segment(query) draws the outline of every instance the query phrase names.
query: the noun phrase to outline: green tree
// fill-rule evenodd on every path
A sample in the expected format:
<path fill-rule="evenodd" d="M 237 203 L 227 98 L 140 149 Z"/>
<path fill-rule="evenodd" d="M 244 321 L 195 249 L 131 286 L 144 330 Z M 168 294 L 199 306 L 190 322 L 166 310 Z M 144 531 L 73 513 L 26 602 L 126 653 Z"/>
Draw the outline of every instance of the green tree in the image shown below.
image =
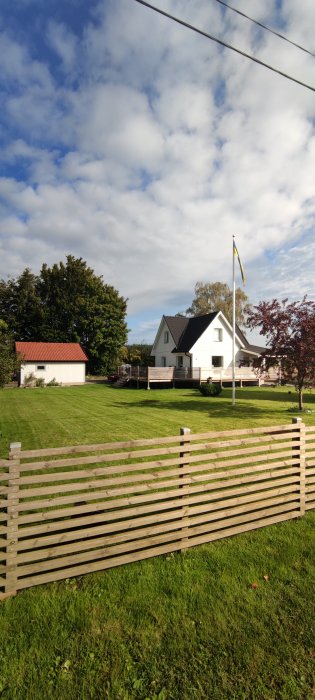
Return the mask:
<path fill-rule="evenodd" d="M 38 278 L 27 267 L 16 280 L 11 278 L 7 282 L 0 280 L 0 313 L 1 317 L 7 324 L 15 339 L 24 341 L 33 340 L 37 340 L 37 334 L 42 324 L 44 311 L 38 291 Z"/>
<path fill-rule="evenodd" d="M 79 342 L 85 350 L 89 358 L 88 371 L 95 374 L 107 373 L 116 367 L 121 347 L 125 344 L 127 336 L 127 328 L 125 320 L 127 305 L 127 301 L 111 286 L 104 283 L 101 276 L 96 276 L 94 272 L 82 258 L 77 259 L 68 254 L 65 263 L 54 264 L 50 269 L 45 263 L 41 270 L 39 281 L 39 293 L 45 308 L 45 315 L 41 333 L 42 340 L 57 342 Z"/>
<path fill-rule="evenodd" d="M 225 283 L 219 282 L 211 283 L 197 282 L 195 286 L 195 296 L 190 307 L 186 309 L 185 315 L 192 316 L 198 316 L 221 310 L 229 322 L 232 322 L 233 308 L 233 293 L 229 286 Z M 236 321 L 239 326 L 245 326 L 247 316 L 251 307 L 247 296 L 241 288 L 237 288 L 235 294 L 235 303 Z"/>
<path fill-rule="evenodd" d="M 138 344 L 131 344 L 126 346 L 124 356 L 124 362 L 135 366 L 139 365 L 144 366 L 148 366 L 153 363 L 153 359 L 151 356 L 151 352 L 152 346 L 144 343 L 140 343 Z"/>
<path fill-rule="evenodd" d="M 13 340 L 6 323 L 2 320 L 0 320 L 0 388 L 3 388 L 5 384 L 11 381 L 13 376 L 19 369 L 21 362 L 21 358 L 16 355 Z"/>
<path fill-rule="evenodd" d="M 88 371 L 95 374 L 106 373 L 116 368 L 121 348 L 126 342 L 127 336 L 126 316 L 127 300 L 120 296 L 115 288 L 104 283 L 102 277 L 96 275 L 83 259 L 68 255 L 65 263 L 61 262 L 50 267 L 43 265 L 39 276 L 34 276 L 27 268 L 17 280 L 2 281 L 0 285 L 0 308 L 3 318 L 7 323 L 15 339 L 49 342 L 79 342 L 89 356 Z"/>

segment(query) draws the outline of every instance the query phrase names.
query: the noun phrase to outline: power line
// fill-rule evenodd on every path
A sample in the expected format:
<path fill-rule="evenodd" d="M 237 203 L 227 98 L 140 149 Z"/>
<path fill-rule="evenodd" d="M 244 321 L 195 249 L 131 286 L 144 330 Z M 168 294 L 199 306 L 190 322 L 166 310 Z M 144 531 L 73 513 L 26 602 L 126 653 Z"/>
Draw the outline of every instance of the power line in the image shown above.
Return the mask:
<path fill-rule="evenodd" d="M 314 53 L 302 46 L 285 36 L 270 28 L 258 21 L 250 17 L 243 12 L 231 6 L 227 3 L 222 0 L 215 0 L 219 3 L 234 12 L 254 23 L 258 26 L 280 38 L 313 57 L 315 57 L 315 53 Z"/>
<path fill-rule="evenodd" d="M 224 47 L 229 49 L 278 74 L 283 77 L 312 91 L 315 92 L 315 87 L 309 85 L 268 64 L 245 52 L 229 44 L 186 22 L 152 5 L 144 0 L 133 0 L 152 10 L 201 35 L 215 42 Z"/>

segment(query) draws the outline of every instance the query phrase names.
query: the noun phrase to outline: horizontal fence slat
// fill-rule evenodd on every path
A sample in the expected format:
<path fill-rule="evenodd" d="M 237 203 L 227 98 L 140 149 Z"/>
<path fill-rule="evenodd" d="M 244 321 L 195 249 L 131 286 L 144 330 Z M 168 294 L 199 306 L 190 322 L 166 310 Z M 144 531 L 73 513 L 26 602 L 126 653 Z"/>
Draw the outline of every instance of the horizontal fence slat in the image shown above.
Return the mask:
<path fill-rule="evenodd" d="M 130 440 L 122 442 L 103 443 L 91 445 L 83 445 L 67 446 L 56 448 L 47 448 L 35 450 L 20 450 L 21 459 L 50 455 L 69 454 L 106 450 L 125 449 L 132 449 L 136 447 L 160 444 L 182 443 L 191 441 L 215 438 L 225 438 L 236 434 L 232 429 L 227 431 L 212 432 L 194 434 L 156 438 L 150 438 L 135 440 Z M 297 431 L 296 425 L 292 424 L 287 424 L 279 426 L 259 427 L 247 429 L 239 429 L 236 435 L 255 435 L 279 433 Z"/>
<path fill-rule="evenodd" d="M 21 577 L 34 574 L 34 566 L 36 572 L 50 571 L 64 568 L 119 555 L 125 552 L 159 546 L 165 542 L 180 540 L 189 536 L 194 537 L 207 533 L 240 525 L 244 523 L 250 523 L 256 520 L 261 520 L 266 517 L 270 518 L 289 511 L 296 513 L 296 508 L 290 504 L 279 508 L 272 508 L 258 511 L 250 514 L 240 515 L 236 517 L 229 517 L 223 512 L 215 522 L 209 521 L 201 525 L 190 524 L 188 517 L 182 524 L 178 522 L 175 529 L 170 533 L 166 533 L 151 537 L 147 535 L 144 538 L 137 541 L 135 540 L 93 550 L 89 552 L 83 551 L 77 554 L 71 554 L 66 557 L 61 556 L 55 559 L 50 559 L 32 564 L 23 564 L 18 567 L 18 576 Z"/>
<path fill-rule="evenodd" d="M 142 459 L 146 457 L 171 455 L 180 453 L 184 445 L 178 440 L 178 444 L 174 447 L 170 447 L 146 450 L 141 450 L 113 453 L 109 453 L 84 457 L 79 457 L 75 459 L 69 459 L 47 460 L 43 462 L 28 462 L 20 465 L 20 471 L 38 471 L 51 468 L 55 469 L 63 467 L 72 466 L 129 460 L 134 459 Z M 223 443 L 204 443 L 199 442 L 195 444 L 186 440 L 184 447 L 186 452 L 193 452 L 212 449 L 213 448 L 222 447 Z M 273 438 L 278 444 L 278 449 L 280 449 L 284 441 L 288 436 L 284 434 L 281 441 L 279 435 L 266 437 L 266 441 L 270 442 Z M 227 442 L 226 447 L 233 447 L 235 445 L 243 446 L 243 450 L 251 451 L 250 448 L 244 448 L 245 441 L 239 440 Z M 268 451 L 275 451 L 275 445 L 268 445 L 260 448 L 259 445 L 253 451 L 259 452 L 263 450 Z M 252 439 L 256 444 L 264 440 L 262 436 L 260 439 Z M 244 451 L 240 450 L 235 451 L 235 455 L 242 455 Z M 294 449 L 294 443 L 290 446 Z M 227 451 L 232 454 L 231 450 Z M 293 436 L 291 432 L 290 438 Z"/>
<path fill-rule="evenodd" d="M 135 440 L 122 441 L 101 443 L 97 444 L 83 444 L 72 446 L 68 446 L 53 448 L 47 448 L 35 450 L 21 450 L 20 454 L 22 459 L 37 457 L 52 455 L 57 455 L 74 454 L 87 452 L 104 451 L 109 451 L 119 449 L 132 449 L 137 447 L 154 445 L 159 444 L 170 444 L 185 441 L 185 437 L 178 435 L 176 436 L 172 436 L 152 438 L 147 438 Z"/>
<path fill-rule="evenodd" d="M 304 511 L 315 507 L 315 429 L 309 429 L 300 423 L 286 425 L 181 435 L 175 436 L 32 450 L 11 450 L 9 460 L 0 461 L 0 534 L 0 562 L 0 600 L 9 595 L 13 586 L 19 590 L 29 586 L 88 573 L 209 542 L 301 516 Z M 10 504 L 10 528 L 14 518 L 18 539 L 7 561 L 8 527 L 7 503 Z"/>
<path fill-rule="evenodd" d="M 27 577 L 19 581 L 19 589 L 21 589 L 54 581 L 59 581 L 67 578 L 80 576 L 89 573 L 97 572 L 118 566 L 143 560 L 156 556 L 166 554 L 177 551 L 182 548 L 181 544 L 177 544 L 172 543 L 157 547 L 147 550 L 143 550 L 105 561 L 97 562 L 92 562 L 87 565 L 71 567 L 65 570 L 51 573 L 47 573 L 36 576 Z M 222 538 L 244 533 L 249 531 L 295 518 L 299 516 L 299 511 L 264 519 L 255 523 L 247 524 L 232 528 L 228 528 L 223 532 L 218 532 L 194 538 L 185 541 L 185 548 L 208 543 Z"/>
<path fill-rule="evenodd" d="M 161 464 L 161 460 L 150 462 L 142 462 L 131 465 L 127 464 L 96 468 L 92 470 L 85 470 L 56 473 L 50 473 L 40 476 L 44 483 L 62 481 L 68 479 L 82 479 L 89 478 L 93 475 L 106 475 L 112 473 L 126 472 L 126 473 L 143 469 L 154 469 Z M 213 459 L 225 459 L 231 457 L 242 457 L 242 461 L 245 455 L 258 455 L 261 453 L 267 454 L 270 452 L 275 456 L 289 455 L 299 446 L 290 445 L 290 452 L 277 452 L 274 445 L 247 447 L 242 447 L 241 449 L 210 453 Z M 209 457 L 209 451 L 204 455 L 190 455 L 195 450 L 200 450 L 201 446 L 185 446 L 185 464 L 188 458 L 190 463 L 198 462 Z M 34 475 L 28 475 L 19 479 L 19 485 L 38 484 L 38 474 Z M 48 468 L 52 466 L 55 468 L 62 466 L 70 466 L 68 461 L 61 464 L 58 460 L 47 464 Z M 178 463 L 183 463 L 184 459 L 179 456 L 176 460 L 163 460 L 163 465 Z M 72 466 L 76 466 L 79 464 L 94 464 L 96 458 L 85 458 L 92 461 L 86 461 L 82 462 L 78 460 Z M 182 446 L 173 450 L 166 453 L 168 454 L 178 453 L 183 450 Z M 150 451 L 150 455 L 145 455 L 148 456 L 162 454 L 155 451 Z M 283 443 L 279 443 L 278 449 L 283 451 Z M 30 467 L 29 471 L 34 471 L 34 462 Z M 99 460 L 100 464 L 103 460 L 102 454 Z M 132 455 L 139 458 L 139 453 Z M 207 446 L 202 446 L 203 451 Z"/>
<path fill-rule="evenodd" d="M 128 476 L 128 486 L 121 489 L 108 489 L 108 496 L 120 493 L 130 492 L 131 488 L 129 486 L 133 485 L 133 491 L 148 489 L 165 488 L 171 481 L 165 481 L 166 477 L 175 477 L 183 473 L 180 480 L 177 483 L 175 478 L 172 483 L 173 486 L 198 481 L 224 478 L 228 473 L 227 467 L 234 466 L 238 464 L 237 460 L 229 461 L 224 461 L 218 460 L 217 465 L 212 462 L 207 463 L 202 467 L 195 468 L 190 466 L 189 462 L 185 462 L 184 456 L 181 461 L 185 466 L 182 472 L 178 469 L 170 471 L 158 472 L 146 474 L 144 464 L 142 475 Z M 101 488 L 108 485 L 122 484 L 126 484 L 127 480 L 126 476 L 109 479 L 89 481 L 78 484 L 72 480 L 72 486 L 68 483 L 60 485 L 51 484 L 52 486 L 33 489 L 22 490 L 20 493 L 20 498 L 27 499 L 44 495 L 55 495 L 65 493 L 72 491 L 79 492 L 81 491 Z M 277 455 L 277 457 L 289 457 L 288 460 L 280 462 L 269 462 L 258 466 L 242 467 L 238 469 L 233 469 L 233 476 L 260 471 L 268 471 L 284 466 L 290 467 L 293 461 L 288 451 Z M 146 486 L 136 486 L 137 482 L 147 482 Z M 265 462 L 265 458 L 261 457 L 256 461 L 261 462 Z M 220 472 L 210 470 L 222 468 L 225 468 Z M 250 462 L 244 459 L 242 464 L 247 464 Z M 204 472 L 208 472 L 205 476 L 197 472 Z M 67 481 L 69 481 L 69 473 L 67 473 Z M 32 504 L 37 505 L 35 500 Z"/>
<path fill-rule="evenodd" d="M 48 460 L 44 462 L 37 462 L 25 463 L 20 466 L 20 472 L 39 471 L 45 469 L 57 469 L 68 466 L 68 467 L 82 465 L 121 461 L 136 459 L 143 459 L 147 457 L 161 456 L 177 454 L 182 451 L 183 445 L 178 444 L 176 447 L 168 447 L 156 449 L 131 451 L 126 452 L 112 453 L 81 457 L 74 459 L 70 459 Z M 235 444 L 243 445 L 243 449 L 234 451 L 230 450 L 226 451 L 226 456 L 233 455 L 241 456 L 242 454 L 260 452 L 276 451 L 275 445 L 258 446 L 255 448 L 246 448 L 243 441 L 237 440 Z M 220 443 L 199 443 L 197 444 L 185 443 L 185 452 L 189 453 L 197 451 L 202 451 L 224 446 Z M 277 441 L 279 450 L 282 449 L 284 441 Z M 232 447 L 234 442 L 226 443 L 226 447 Z M 214 451 L 213 455 L 215 459 L 217 453 Z M 294 442 L 290 447 L 294 449 Z"/>
<path fill-rule="evenodd" d="M 192 515 L 217 510 L 223 506 L 226 507 L 247 504 L 251 505 L 252 503 L 258 507 L 263 503 L 271 500 L 280 503 L 298 499 L 298 490 L 289 485 L 259 493 L 245 493 L 219 501 L 210 500 L 206 497 L 195 499 L 184 498 L 182 502 L 181 512 Z M 179 516 L 179 511 L 177 507 L 174 512 L 164 511 L 150 515 L 138 511 L 129 519 L 117 522 L 113 521 L 99 526 L 99 517 L 97 522 L 91 521 L 89 517 L 81 519 L 77 531 L 85 527 L 85 532 L 90 531 L 92 535 L 110 533 L 127 530 L 149 524 L 168 521 Z M 25 528 L 22 533 L 25 538 L 19 542 L 19 551 L 41 547 L 43 540 L 48 545 L 70 541 L 82 538 L 82 532 L 64 529 L 56 535 L 47 535 L 47 530 L 40 526 L 34 528 Z"/>
<path fill-rule="evenodd" d="M 290 423 L 285 425 L 274 426 L 249 428 L 231 429 L 224 431 L 219 431 L 217 432 L 213 431 L 205 433 L 191 433 L 190 436 L 191 441 L 213 439 L 221 439 L 226 440 L 227 437 L 233 437 L 237 440 L 240 435 L 248 436 L 257 435 L 268 435 L 285 433 L 300 432 L 295 424 Z"/>
<path fill-rule="evenodd" d="M 188 455 L 183 456 L 176 459 L 168 460 L 164 462 L 166 474 L 172 474 L 168 469 L 171 466 L 180 466 L 185 465 L 185 472 L 189 473 L 214 470 L 221 468 L 234 467 L 239 466 L 239 460 L 234 460 L 221 459 L 222 455 L 217 455 L 210 454 L 211 461 L 206 461 L 209 455 L 196 455 L 192 458 Z M 156 470 L 161 466 L 161 460 L 150 464 L 140 463 L 132 466 L 128 465 L 122 465 L 120 469 L 111 468 L 89 471 L 84 471 L 84 478 L 89 480 L 93 476 L 103 475 L 122 474 L 125 476 L 135 471 L 139 471 L 143 474 L 152 468 Z M 266 460 L 265 454 L 253 458 L 251 457 L 246 457 L 242 459 L 242 465 L 254 464 L 266 461 L 269 469 L 278 464 L 271 460 Z M 288 458 L 288 464 L 297 461 L 291 450 L 279 453 L 275 453 L 274 459 Z M 32 492 L 30 488 L 21 493 L 21 497 L 27 496 L 39 495 L 44 492 L 40 490 L 46 487 L 39 487 Z M 76 472 L 64 472 L 62 480 L 66 482 L 71 481 L 76 482 Z M 30 481 L 25 477 L 19 481 L 24 487 L 34 483 L 32 476 Z M 157 479 L 163 473 L 155 471 L 150 474 L 148 478 Z M 54 483 L 54 477 L 49 473 L 49 483 Z M 134 477 L 135 482 L 138 477 L 129 476 L 129 481 L 131 484 Z M 38 475 L 37 479 L 41 478 L 44 484 L 46 482 L 45 477 Z M 56 484 L 59 481 L 57 477 Z M 119 476 L 115 478 L 123 478 Z"/>
<path fill-rule="evenodd" d="M 154 511 L 158 511 L 163 507 L 162 498 L 160 493 L 155 494 L 151 492 L 148 504 L 148 495 L 131 496 L 128 498 L 122 498 L 106 503 L 106 508 L 103 501 L 95 503 L 91 503 L 73 508 L 67 508 L 51 511 L 42 511 L 25 515 L 19 516 L 19 520 L 20 524 L 40 522 L 46 521 L 46 527 L 50 526 L 47 521 L 60 519 L 63 523 L 63 518 L 68 517 L 70 518 L 75 517 L 80 513 L 90 513 L 94 511 L 102 512 L 104 518 L 113 519 L 121 518 L 127 516 L 127 511 L 134 506 L 150 508 Z M 175 497 L 175 501 L 181 500 L 186 496 L 193 498 L 195 494 L 206 494 L 206 498 L 211 498 L 211 491 L 207 485 L 202 485 L 185 487 L 175 492 L 174 489 L 163 493 L 163 500 L 165 503 L 165 508 L 171 508 L 171 500 Z M 247 483 L 254 489 L 256 484 L 256 489 L 272 488 L 273 482 L 267 482 L 267 487 L 261 482 L 265 479 L 265 475 L 255 475 L 238 479 L 231 479 L 225 482 L 226 490 L 222 495 L 223 499 L 230 487 L 242 485 L 243 490 Z M 281 481 L 282 484 L 293 483 L 298 489 L 299 485 L 299 480 L 297 475 L 292 469 L 291 476 L 287 476 L 290 471 L 286 470 L 278 470 L 274 475 L 276 477 L 284 477 Z M 123 513 L 117 509 L 124 509 Z M 213 492 L 217 488 L 213 486 Z"/>
<path fill-rule="evenodd" d="M 130 490 L 116 489 L 117 499 L 107 500 L 103 500 L 107 498 L 112 498 L 114 489 L 109 496 L 109 491 L 102 492 L 102 498 L 100 493 L 96 494 L 87 493 L 84 499 L 98 500 L 97 508 L 105 510 L 117 509 L 119 507 L 126 507 L 141 503 L 154 502 L 171 499 L 175 496 L 181 498 L 186 495 L 203 491 L 210 491 L 214 489 L 218 486 L 213 479 L 211 483 L 203 483 L 200 479 L 198 485 L 191 481 L 188 485 L 182 485 L 184 480 L 180 482 L 180 488 L 154 492 L 154 490 L 145 489 L 145 495 L 134 495 L 135 491 L 130 495 Z M 262 474 L 257 471 L 252 470 L 250 476 L 244 476 L 236 478 L 226 478 L 223 485 L 226 489 L 234 485 L 261 482 L 266 482 L 272 486 L 271 478 L 285 477 L 293 475 L 298 482 L 298 470 L 294 467 L 288 467 L 281 469 L 283 465 L 281 462 L 274 471 L 264 469 Z M 77 508 L 64 508 L 54 511 L 42 510 L 37 513 L 33 513 L 19 516 L 19 522 L 21 524 L 38 520 L 47 520 L 56 518 L 71 517 L 77 513 Z M 17 504 L 16 510 L 35 510 L 39 508 L 46 508 L 56 506 L 56 500 L 40 502 L 40 507 L 37 501 L 31 501 L 26 504 Z M 127 498 L 117 498 L 123 495 L 124 490 L 129 494 Z M 264 484 L 260 484 L 261 490 Z M 87 511 L 92 504 L 86 508 Z"/>
<path fill-rule="evenodd" d="M 298 497 L 292 494 L 286 497 L 265 499 L 260 502 L 235 503 L 235 499 L 226 504 L 215 504 L 211 511 L 205 512 L 205 508 L 199 509 L 200 513 L 181 516 L 180 512 L 164 515 L 164 519 L 159 524 L 149 525 L 146 518 L 132 523 L 132 531 L 129 527 L 116 534 L 111 533 L 106 536 L 95 536 L 92 528 L 84 532 L 85 538 L 83 544 L 81 532 L 81 541 L 74 543 L 72 540 L 70 544 L 59 543 L 54 547 L 47 549 L 49 545 L 49 538 L 43 537 L 41 543 L 42 549 L 28 551 L 18 555 L 17 564 L 45 559 L 50 560 L 56 557 L 84 550 L 93 550 L 100 547 L 108 547 L 117 543 L 132 542 L 145 536 L 150 537 L 159 535 L 165 532 L 172 531 L 188 527 L 192 530 L 195 525 L 217 521 L 245 513 L 248 520 L 252 519 L 252 513 L 257 511 L 262 514 L 263 509 L 271 509 L 270 513 L 296 510 Z M 169 522 L 171 516 L 175 521 Z"/>

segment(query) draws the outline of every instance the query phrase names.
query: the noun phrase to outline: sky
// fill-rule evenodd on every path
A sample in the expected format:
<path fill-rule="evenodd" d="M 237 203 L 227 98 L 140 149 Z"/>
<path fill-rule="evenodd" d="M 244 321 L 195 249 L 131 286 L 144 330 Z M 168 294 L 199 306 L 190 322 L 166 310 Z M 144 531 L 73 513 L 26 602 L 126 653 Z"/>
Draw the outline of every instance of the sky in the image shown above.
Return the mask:
<path fill-rule="evenodd" d="M 0 278 L 17 277 L 28 266 L 36 275 L 44 262 L 50 265 L 64 260 L 68 254 L 83 258 L 93 270 L 128 299 L 129 342 L 152 343 L 162 315 L 172 315 L 185 310 L 192 302 L 196 281 L 232 283 L 232 239 L 234 235 L 247 280 L 244 290 L 253 304 L 274 298 L 315 299 L 315 187 L 315 93 L 289 80 L 131 0 L 0 0 Z M 151 0 L 155 6 L 315 88 L 315 58 L 261 28 L 213 0 Z M 314 52 L 315 0 L 229 0 L 232 6 Z M 236 284 L 242 286 L 241 276 L 236 268 Z"/>

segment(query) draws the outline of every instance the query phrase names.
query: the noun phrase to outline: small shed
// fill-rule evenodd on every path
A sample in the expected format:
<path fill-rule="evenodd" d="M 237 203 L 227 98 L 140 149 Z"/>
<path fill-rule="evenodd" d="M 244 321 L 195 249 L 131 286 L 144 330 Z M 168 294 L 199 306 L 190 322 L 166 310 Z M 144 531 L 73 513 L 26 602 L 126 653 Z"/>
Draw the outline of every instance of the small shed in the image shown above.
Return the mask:
<path fill-rule="evenodd" d="M 36 379 L 43 378 L 46 385 L 54 380 L 60 384 L 81 384 L 85 383 L 87 357 L 79 343 L 60 343 L 38 342 L 27 342 L 19 341 L 15 343 L 16 351 L 23 357 L 20 372 L 19 384 L 23 386 L 25 378 L 32 373 Z"/>

